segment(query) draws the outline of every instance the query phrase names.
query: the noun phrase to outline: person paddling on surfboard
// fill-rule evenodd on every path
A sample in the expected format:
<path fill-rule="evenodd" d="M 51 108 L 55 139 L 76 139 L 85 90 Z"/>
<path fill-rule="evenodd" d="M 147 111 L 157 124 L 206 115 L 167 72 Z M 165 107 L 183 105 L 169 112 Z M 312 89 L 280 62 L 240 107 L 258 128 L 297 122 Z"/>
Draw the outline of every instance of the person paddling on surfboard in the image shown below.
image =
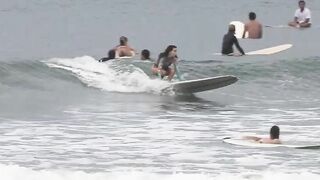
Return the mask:
<path fill-rule="evenodd" d="M 273 144 L 281 144 L 281 142 L 279 138 L 280 134 L 280 129 L 279 127 L 275 125 L 276 126 L 272 126 L 270 130 L 270 137 L 268 138 L 263 138 L 252 136 L 245 136 L 244 139 L 253 140 L 260 143 Z"/>
<path fill-rule="evenodd" d="M 298 9 L 295 11 L 294 20 L 293 22 L 289 22 L 289 24 L 287 25 L 294 27 L 310 27 L 311 25 L 311 11 L 307 8 L 305 7 L 305 3 L 306 4 L 304 0 L 300 0 L 298 4 L 299 4 L 299 9 Z"/>
<path fill-rule="evenodd" d="M 116 51 L 116 58 L 128 56 L 130 57 L 135 55 L 135 50 L 128 45 L 128 38 L 124 36 L 121 36 L 119 40 L 120 44 L 113 49 Z"/>
<path fill-rule="evenodd" d="M 238 50 L 241 54 L 241 55 L 245 55 L 245 54 L 242 48 L 241 48 L 237 39 L 235 36 L 235 26 L 232 24 L 230 24 L 228 29 L 228 33 L 224 35 L 223 39 L 222 48 L 222 54 L 224 55 L 235 56 L 233 49 L 233 45 L 235 44 Z"/>
<path fill-rule="evenodd" d="M 155 74 L 159 74 L 161 77 L 162 78 L 166 76 L 168 76 L 168 79 L 170 82 L 175 74 L 175 68 L 171 67 L 171 65 L 177 66 L 176 65 L 178 59 L 177 54 L 177 47 L 174 45 L 169 45 L 164 52 L 160 53 L 156 63 L 152 66 L 152 72 Z"/>
<path fill-rule="evenodd" d="M 110 49 L 112 50 L 109 50 L 108 55 L 108 57 L 101 58 L 99 61 L 100 62 L 104 62 L 112 59 L 116 59 L 115 58 L 116 53 L 114 49 Z"/>
<path fill-rule="evenodd" d="M 243 39 L 248 31 L 248 38 L 253 39 L 257 39 L 262 38 L 262 27 L 261 23 L 256 20 L 256 14 L 254 12 L 250 12 L 249 15 L 249 19 L 250 21 L 246 23 L 244 28 Z"/>

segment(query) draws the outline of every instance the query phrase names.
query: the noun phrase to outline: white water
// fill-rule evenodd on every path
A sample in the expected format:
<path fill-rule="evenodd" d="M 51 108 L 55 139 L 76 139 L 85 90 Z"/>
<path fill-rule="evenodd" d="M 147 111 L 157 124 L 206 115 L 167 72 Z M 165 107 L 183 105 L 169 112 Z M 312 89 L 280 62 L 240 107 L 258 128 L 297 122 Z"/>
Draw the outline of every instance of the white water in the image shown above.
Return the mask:
<path fill-rule="evenodd" d="M 70 71 L 76 75 L 82 81 L 89 86 L 101 89 L 106 91 L 121 92 L 146 92 L 159 94 L 165 88 L 169 86 L 169 83 L 158 79 L 152 79 L 141 70 L 129 64 L 120 66 L 115 66 L 117 60 L 104 63 L 100 63 L 92 57 L 88 56 L 78 57 L 69 59 L 63 58 L 55 58 L 51 59 L 46 62 L 49 67 L 61 68 L 65 70 Z M 124 66 L 131 66 L 134 70 L 127 69 L 129 68 Z M 114 65 L 114 67 L 111 66 Z"/>
<path fill-rule="evenodd" d="M 98 172 L 100 173 L 91 173 L 80 171 L 56 170 L 35 170 L 14 165 L 6 165 L 0 164 L 0 178 L 4 180 L 71 180 L 136 180 L 195 180 L 193 179 L 202 180 L 268 180 L 299 180 L 303 179 L 310 180 L 318 180 L 320 175 L 309 172 L 303 171 L 301 172 L 283 173 L 276 170 L 267 170 L 258 174 L 251 172 L 233 173 L 235 174 L 227 173 L 221 173 L 217 175 L 213 176 L 209 174 L 202 173 L 198 174 L 185 174 L 181 173 L 165 174 L 157 174 L 145 172 L 137 171 L 126 171 L 110 173 Z"/>

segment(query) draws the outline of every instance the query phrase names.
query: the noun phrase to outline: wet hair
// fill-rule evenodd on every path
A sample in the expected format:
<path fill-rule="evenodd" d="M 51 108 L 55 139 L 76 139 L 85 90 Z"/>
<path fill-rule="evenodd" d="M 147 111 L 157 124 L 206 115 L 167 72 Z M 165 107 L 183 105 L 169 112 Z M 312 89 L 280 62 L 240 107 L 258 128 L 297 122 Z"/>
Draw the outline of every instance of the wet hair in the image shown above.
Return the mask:
<path fill-rule="evenodd" d="M 279 127 L 275 125 L 276 126 L 272 126 L 270 130 L 270 138 L 273 139 L 279 139 L 280 131 Z"/>
<path fill-rule="evenodd" d="M 146 49 L 145 49 L 141 51 L 141 55 L 146 59 L 150 59 L 150 51 Z"/>
<path fill-rule="evenodd" d="M 228 31 L 231 32 L 235 32 L 235 25 L 231 24 L 228 26 Z"/>
<path fill-rule="evenodd" d="M 166 49 L 162 54 L 164 55 L 162 56 L 168 57 L 170 52 L 174 49 L 178 47 L 174 45 L 169 45 Z"/>
<path fill-rule="evenodd" d="M 255 20 L 256 18 L 256 14 L 254 12 L 250 12 L 249 15 L 249 19 L 251 20 Z"/>
<path fill-rule="evenodd" d="M 128 40 L 128 38 L 124 36 L 121 36 L 119 42 L 120 40 L 120 45 L 122 46 L 126 45 L 126 44 Z"/>

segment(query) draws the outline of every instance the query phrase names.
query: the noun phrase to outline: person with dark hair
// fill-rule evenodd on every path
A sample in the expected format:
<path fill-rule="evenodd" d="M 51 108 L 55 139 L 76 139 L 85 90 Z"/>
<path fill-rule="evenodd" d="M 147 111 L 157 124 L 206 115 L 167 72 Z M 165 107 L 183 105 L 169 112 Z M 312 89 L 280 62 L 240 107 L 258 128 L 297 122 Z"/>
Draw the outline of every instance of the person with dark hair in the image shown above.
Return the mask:
<path fill-rule="evenodd" d="M 112 59 L 116 59 L 115 58 L 116 53 L 114 49 L 110 49 L 112 50 L 109 50 L 108 55 L 108 57 L 101 58 L 99 61 L 100 62 L 104 62 Z"/>
<path fill-rule="evenodd" d="M 224 35 L 223 40 L 222 47 L 222 51 L 220 52 L 224 55 L 234 56 L 235 55 L 233 49 L 233 45 L 235 44 L 237 48 L 241 54 L 241 55 L 245 55 L 245 54 L 242 48 L 241 48 L 237 39 L 235 36 L 235 26 L 231 24 L 230 24 L 228 29 L 228 33 Z"/>
<path fill-rule="evenodd" d="M 249 15 L 249 19 L 250 21 L 245 24 L 244 32 L 243 34 L 243 38 L 245 38 L 246 34 L 247 33 L 248 33 L 248 37 L 246 38 L 257 39 L 262 38 L 262 27 L 261 23 L 256 20 L 256 14 L 254 12 L 250 12 Z"/>
<path fill-rule="evenodd" d="M 271 127 L 270 132 L 270 137 L 268 138 L 263 138 L 252 136 L 245 136 L 244 138 L 249 140 L 253 140 L 260 143 L 275 144 L 281 144 L 280 137 L 279 139 L 280 133 L 280 128 L 277 126 L 275 125 Z"/>
<path fill-rule="evenodd" d="M 145 49 L 141 51 L 141 55 L 140 59 L 143 60 L 151 60 L 150 55 L 150 51 L 147 49 Z"/>
<path fill-rule="evenodd" d="M 294 27 L 310 27 L 311 25 L 311 11 L 307 8 L 305 6 L 306 4 L 304 0 L 300 0 L 298 3 L 299 7 L 295 12 L 294 18 L 293 22 L 289 22 L 289 24 L 287 25 Z"/>
<path fill-rule="evenodd" d="M 164 52 L 160 53 L 156 63 L 152 66 L 152 72 L 155 74 L 160 74 L 161 78 L 168 76 L 168 80 L 171 81 L 176 72 L 175 71 L 176 67 L 171 67 L 171 65 L 177 66 L 176 65 L 178 59 L 177 52 L 177 47 L 174 45 L 169 45 Z"/>
<path fill-rule="evenodd" d="M 127 56 L 129 57 L 133 57 L 135 54 L 135 50 L 128 45 L 128 38 L 124 36 L 121 36 L 119 40 L 119 42 L 120 44 L 113 49 L 116 51 L 116 58 Z"/>

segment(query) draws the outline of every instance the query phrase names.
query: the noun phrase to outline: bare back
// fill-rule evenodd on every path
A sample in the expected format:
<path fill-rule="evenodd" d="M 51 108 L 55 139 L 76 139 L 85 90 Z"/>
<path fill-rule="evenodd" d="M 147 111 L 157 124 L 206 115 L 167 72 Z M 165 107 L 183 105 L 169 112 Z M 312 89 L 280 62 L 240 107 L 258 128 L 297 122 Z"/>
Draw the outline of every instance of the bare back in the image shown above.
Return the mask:
<path fill-rule="evenodd" d="M 255 39 L 263 38 L 262 37 L 262 26 L 258 21 L 254 20 L 253 21 L 249 21 L 249 22 L 245 24 L 245 29 L 244 33 L 247 32 L 248 32 L 248 38 Z"/>
<path fill-rule="evenodd" d="M 129 56 L 133 56 L 135 54 L 131 53 L 133 52 L 132 48 L 131 48 L 127 46 L 119 46 L 116 48 L 117 54 L 118 52 L 119 57 Z"/>

